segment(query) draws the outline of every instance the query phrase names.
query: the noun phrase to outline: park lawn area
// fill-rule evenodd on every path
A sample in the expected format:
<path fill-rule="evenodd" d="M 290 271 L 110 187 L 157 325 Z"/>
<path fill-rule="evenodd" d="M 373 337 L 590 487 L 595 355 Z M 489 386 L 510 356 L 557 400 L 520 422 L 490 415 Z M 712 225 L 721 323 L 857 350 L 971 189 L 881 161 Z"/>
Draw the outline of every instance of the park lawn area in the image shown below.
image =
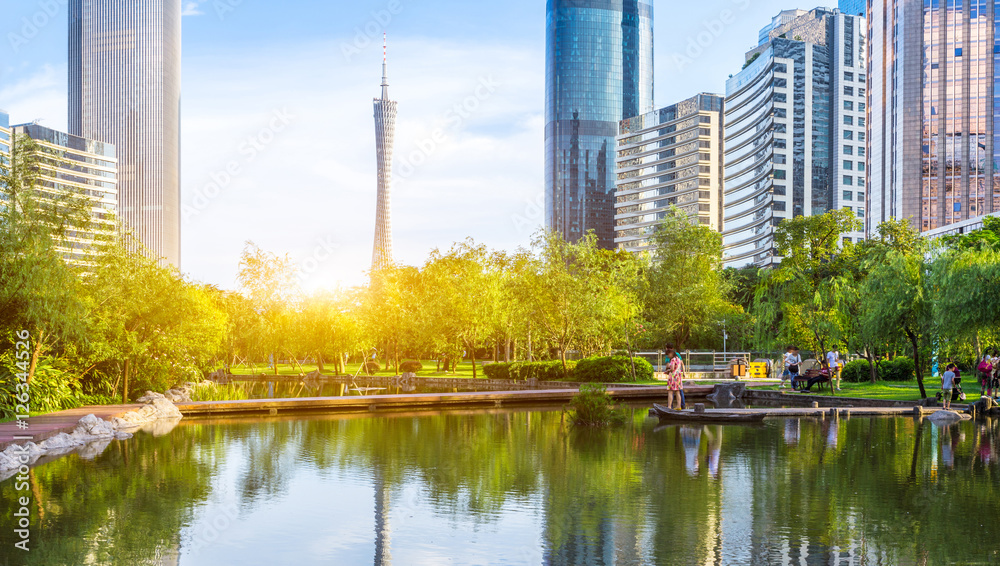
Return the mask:
<path fill-rule="evenodd" d="M 433 360 L 421 360 L 424 369 L 416 373 L 419 377 L 427 377 L 472 378 L 473 371 L 471 362 L 464 361 L 459 363 L 456 372 L 437 372 L 437 362 Z M 278 364 L 278 375 L 289 376 L 297 376 L 301 373 L 307 374 L 318 369 L 317 364 L 303 364 L 301 368 L 297 365 Z M 259 374 L 274 375 L 274 370 L 263 364 L 255 366 L 239 365 L 231 367 L 231 373 L 239 375 L 250 375 Z M 360 367 L 361 363 L 348 363 L 345 368 L 348 374 L 355 375 Z M 393 376 L 398 374 L 390 369 L 384 369 L 373 374 L 379 376 Z M 327 363 L 325 367 L 324 375 L 333 375 L 333 364 Z M 486 378 L 482 370 L 482 364 L 477 362 L 477 378 Z"/>
<path fill-rule="evenodd" d="M 916 380 L 905 382 L 888 382 L 880 381 L 875 384 L 867 383 L 852 383 L 842 382 L 840 391 L 834 391 L 836 396 L 888 400 L 916 401 L 920 400 L 919 387 Z M 963 380 L 962 387 L 967 397 L 966 402 L 974 402 L 980 398 L 981 394 L 978 382 Z M 929 397 L 934 397 L 940 389 L 940 380 L 936 378 L 925 378 L 924 383 L 926 391 Z M 767 390 L 779 390 L 778 383 L 772 386 L 754 387 L 754 389 Z M 824 389 L 822 394 L 827 395 L 828 391 Z M 809 394 L 802 394 L 803 398 Z"/>

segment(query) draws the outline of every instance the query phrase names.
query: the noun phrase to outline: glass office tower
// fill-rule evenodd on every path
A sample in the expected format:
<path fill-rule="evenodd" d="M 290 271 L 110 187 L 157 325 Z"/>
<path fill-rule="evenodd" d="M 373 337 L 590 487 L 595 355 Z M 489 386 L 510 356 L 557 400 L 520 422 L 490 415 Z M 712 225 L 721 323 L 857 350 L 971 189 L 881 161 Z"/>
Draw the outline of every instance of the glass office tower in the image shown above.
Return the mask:
<path fill-rule="evenodd" d="M 653 111 L 653 8 L 650 0 L 546 0 L 546 91 L 545 158 L 546 228 L 558 232 L 569 241 L 576 241 L 591 229 L 595 232 L 602 247 L 610 249 L 614 246 L 615 142 L 619 121 Z"/>
<path fill-rule="evenodd" d="M 4 111 L 0 109 L 0 160 L 4 160 L 9 158 L 11 135 L 9 120 L 9 115 Z"/>
<path fill-rule="evenodd" d="M 119 217 L 125 229 L 131 230 L 152 256 L 175 266 L 180 265 L 180 209 L 179 205 L 180 155 L 181 10 L 181 0 L 69 0 L 69 130 L 72 135 L 114 144 L 119 162 Z"/>
<path fill-rule="evenodd" d="M 858 16 L 865 16 L 867 8 L 867 0 L 839 0 L 838 7 L 840 11 L 846 14 Z"/>
<path fill-rule="evenodd" d="M 870 148 L 871 218 L 865 229 L 872 233 L 880 222 L 891 218 L 909 218 L 913 226 L 923 232 L 940 229 L 1000 210 L 1000 145 L 995 135 L 1000 123 L 1000 25 L 1000 1 L 976 0 L 925 1 L 917 4 L 895 0 L 875 1 L 868 25 L 877 40 L 871 42 L 868 80 L 870 87 Z"/>

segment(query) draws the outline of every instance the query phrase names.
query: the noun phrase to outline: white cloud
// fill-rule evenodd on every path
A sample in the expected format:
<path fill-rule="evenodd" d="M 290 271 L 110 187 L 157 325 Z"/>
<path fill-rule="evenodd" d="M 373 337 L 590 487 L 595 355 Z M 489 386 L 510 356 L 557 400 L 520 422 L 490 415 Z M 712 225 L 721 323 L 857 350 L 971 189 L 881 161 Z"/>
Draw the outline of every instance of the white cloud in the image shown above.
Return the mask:
<path fill-rule="evenodd" d="M 189 1 L 184 3 L 182 12 L 182 16 L 195 16 L 202 15 L 205 13 L 201 11 L 200 6 L 206 0 L 199 0 L 197 1 Z"/>
<path fill-rule="evenodd" d="M 186 60 L 184 82 L 182 203 L 191 204 L 198 192 L 212 192 L 213 177 L 224 182 L 226 166 L 235 163 L 240 170 L 198 215 L 183 223 L 183 269 L 197 279 L 232 288 L 243 241 L 252 240 L 266 250 L 290 254 L 311 271 L 303 284 L 307 288 L 360 284 L 370 264 L 374 226 L 376 183 L 372 98 L 380 94 L 381 46 L 364 50 L 349 62 L 340 57 L 339 41 L 302 45 L 262 47 L 261 52 L 191 56 Z M 433 247 L 445 248 L 469 236 L 496 248 L 511 249 L 527 244 L 535 226 L 541 223 L 540 212 L 531 208 L 543 192 L 543 54 L 504 45 L 473 47 L 455 43 L 410 40 L 393 42 L 389 54 L 390 95 L 398 104 L 392 216 L 395 260 L 419 266 Z M 275 112 L 284 109 L 293 116 L 281 131 L 267 132 Z M 254 152 L 247 140 L 254 136 L 272 140 Z M 405 178 L 399 178 L 404 162 L 421 163 Z M 332 241 L 339 245 L 331 255 L 326 250 Z M 492 76 L 493 92 L 482 86 Z"/>
<path fill-rule="evenodd" d="M 9 112 L 12 125 L 38 120 L 40 124 L 65 132 L 68 121 L 67 92 L 67 69 L 65 65 L 57 66 L 45 65 L 37 71 L 11 84 L 0 87 L 0 107 Z"/>

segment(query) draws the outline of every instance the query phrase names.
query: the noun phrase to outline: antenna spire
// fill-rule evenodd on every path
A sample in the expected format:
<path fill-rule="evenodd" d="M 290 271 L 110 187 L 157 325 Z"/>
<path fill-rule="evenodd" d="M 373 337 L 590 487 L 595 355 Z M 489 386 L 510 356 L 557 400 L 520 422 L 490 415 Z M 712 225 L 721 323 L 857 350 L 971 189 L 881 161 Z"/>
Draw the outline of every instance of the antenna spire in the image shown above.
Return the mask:
<path fill-rule="evenodd" d="M 387 41 L 386 32 L 383 35 L 383 74 L 381 88 L 382 86 L 382 100 L 389 100 L 388 93 L 387 70 Z"/>

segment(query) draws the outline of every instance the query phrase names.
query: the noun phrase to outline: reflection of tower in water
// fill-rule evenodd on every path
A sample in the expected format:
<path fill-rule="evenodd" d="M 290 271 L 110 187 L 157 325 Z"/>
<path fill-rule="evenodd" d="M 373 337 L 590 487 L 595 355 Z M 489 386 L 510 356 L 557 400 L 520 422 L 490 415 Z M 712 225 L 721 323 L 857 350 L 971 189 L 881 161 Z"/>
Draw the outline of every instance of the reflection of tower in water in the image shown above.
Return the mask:
<path fill-rule="evenodd" d="M 390 488 L 383 479 L 381 472 L 377 471 L 374 485 L 375 495 L 375 529 L 376 533 L 374 566 L 387 566 L 391 564 L 391 528 L 389 517 L 391 502 Z"/>

